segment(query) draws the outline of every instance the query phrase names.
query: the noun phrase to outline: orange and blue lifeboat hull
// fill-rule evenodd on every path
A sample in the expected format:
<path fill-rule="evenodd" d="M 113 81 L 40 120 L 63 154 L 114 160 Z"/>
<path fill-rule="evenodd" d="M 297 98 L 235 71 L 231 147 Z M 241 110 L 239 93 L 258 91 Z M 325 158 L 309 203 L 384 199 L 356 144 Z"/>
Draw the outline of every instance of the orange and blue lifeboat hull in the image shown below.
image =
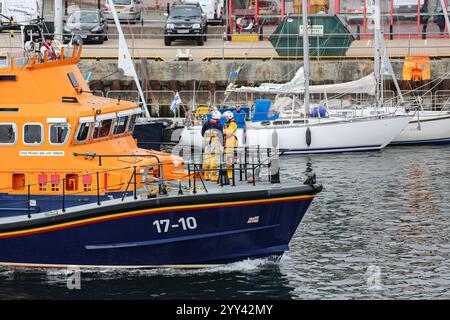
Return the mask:
<path fill-rule="evenodd" d="M 302 186 L 210 194 L 182 195 L 144 199 L 111 200 L 99 205 L 90 205 L 71 208 L 64 213 L 50 214 L 33 214 L 30 219 L 25 216 L 4 218 L 0 219 L 0 264 L 6 266 L 39 267 L 62 267 L 76 265 L 80 267 L 116 267 L 145 268 L 169 266 L 188 267 L 197 267 L 228 263 L 250 258 L 261 258 L 265 257 L 278 258 L 288 249 L 288 245 L 316 193 L 321 191 L 321 186 L 300 185 Z"/>

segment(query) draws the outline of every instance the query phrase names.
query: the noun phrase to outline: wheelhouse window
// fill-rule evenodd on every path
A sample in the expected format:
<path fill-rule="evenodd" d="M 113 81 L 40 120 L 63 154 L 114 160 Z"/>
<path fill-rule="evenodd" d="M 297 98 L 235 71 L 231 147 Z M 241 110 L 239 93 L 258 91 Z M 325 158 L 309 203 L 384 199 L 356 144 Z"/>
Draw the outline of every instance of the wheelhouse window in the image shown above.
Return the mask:
<path fill-rule="evenodd" d="M 110 134 L 113 121 L 113 119 L 108 119 L 100 121 L 99 121 L 95 123 L 93 135 L 93 139 L 99 139 L 107 137 Z"/>
<path fill-rule="evenodd" d="M 68 73 L 68 76 L 72 85 L 74 88 L 78 88 L 79 86 L 78 82 L 74 74 L 72 73 Z"/>
<path fill-rule="evenodd" d="M 0 145 L 13 145 L 16 143 L 17 139 L 17 126 L 14 124 L 9 124 L 3 123 L 1 124 L 0 125 Z"/>
<path fill-rule="evenodd" d="M 67 141 L 70 129 L 69 125 L 67 124 L 52 124 L 49 126 L 50 138 L 50 143 L 54 145 L 64 145 Z"/>
<path fill-rule="evenodd" d="M 129 122 L 127 131 L 130 133 L 132 133 L 134 131 L 135 123 L 136 125 L 136 120 L 138 116 L 139 115 L 136 114 L 132 115 Z"/>
<path fill-rule="evenodd" d="M 25 145 L 38 145 L 42 144 L 43 140 L 43 126 L 40 124 L 34 123 L 36 124 L 25 124 L 23 128 L 23 141 Z"/>
<path fill-rule="evenodd" d="M 81 123 L 78 128 L 76 137 L 76 141 L 78 142 L 82 142 L 86 141 L 89 135 L 90 127 L 90 123 Z"/>
<path fill-rule="evenodd" d="M 122 116 L 117 118 L 116 124 L 114 128 L 113 133 L 115 135 L 123 134 L 126 130 L 129 117 L 130 116 Z"/>

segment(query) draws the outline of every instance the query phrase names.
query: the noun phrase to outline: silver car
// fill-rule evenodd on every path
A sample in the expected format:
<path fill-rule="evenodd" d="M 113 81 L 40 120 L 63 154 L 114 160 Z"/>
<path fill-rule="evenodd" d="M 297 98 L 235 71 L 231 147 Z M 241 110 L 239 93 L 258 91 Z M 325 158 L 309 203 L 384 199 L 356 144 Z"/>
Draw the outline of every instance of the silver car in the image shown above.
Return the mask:
<path fill-rule="evenodd" d="M 142 0 L 113 0 L 113 3 L 118 15 L 119 20 L 125 20 L 130 22 L 135 23 L 141 19 L 142 13 Z M 104 15 L 108 20 L 112 20 L 113 18 L 112 12 L 107 4 L 103 8 Z"/>

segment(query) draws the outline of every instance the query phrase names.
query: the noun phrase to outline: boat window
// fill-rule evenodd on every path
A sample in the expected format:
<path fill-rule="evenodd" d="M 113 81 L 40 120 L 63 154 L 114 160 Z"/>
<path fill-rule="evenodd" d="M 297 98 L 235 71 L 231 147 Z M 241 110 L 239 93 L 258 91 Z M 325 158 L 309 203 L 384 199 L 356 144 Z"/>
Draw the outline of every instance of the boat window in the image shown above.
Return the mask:
<path fill-rule="evenodd" d="M 73 73 L 68 73 L 68 76 L 71 82 L 73 87 L 76 88 L 80 87 L 79 86 L 79 85 Z"/>
<path fill-rule="evenodd" d="M 290 121 L 286 120 L 283 120 L 279 121 L 274 121 L 273 124 L 276 125 L 286 125 L 290 124 Z"/>
<path fill-rule="evenodd" d="M 35 123 L 37 124 L 25 124 L 23 128 L 23 140 L 24 144 L 29 145 L 38 145 L 42 144 L 43 140 L 43 126 L 40 124 Z"/>
<path fill-rule="evenodd" d="M 24 190 L 25 188 L 25 174 L 21 173 L 17 173 L 12 175 L 12 186 L 13 190 Z"/>
<path fill-rule="evenodd" d="M 116 124 L 114 128 L 113 134 L 116 135 L 118 135 L 124 133 L 126 130 L 126 128 L 129 116 L 123 116 L 117 118 Z"/>
<path fill-rule="evenodd" d="M 0 75 L 0 81 L 15 81 L 17 80 L 17 76 L 15 75 Z"/>
<path fill-rule="evenodd" d="M 94 139 L 98 139 L 106 137 L 110 134 L 111 129 L 112 125 L 112 119 L 106 119 L 108 120 L 103 120 L 95 123 L 93 137 Z"/>
<path fill-rule="evenodd" d="M 60 145 L 64 145 L 66 143 L 70 129 L 69 125 L 67 124 L 51 124 L 50 127 L 50 144 Z"/>
<path fill-rule="evenodd" d="M 76 139 L 77 142 L 84 142 L 88 137 L 90 127 L 90 123 L 81 123 L 78 128 Z"/>
<path fill-rule="evenodd" d="M 17 126 L 14 124 L 0 124 L 0 145 L 12 145 L 16 143 L 17 139 Z"/>
<path fill-rule="evenodd" d="M 132 115 L 129 122 L 128 129 L 127 131 L 130 133 L 132 133 L 134 131 L 134 127 L 135 127 L 136 120 L 138 116 L 137 114 L 133 115 Z"/>

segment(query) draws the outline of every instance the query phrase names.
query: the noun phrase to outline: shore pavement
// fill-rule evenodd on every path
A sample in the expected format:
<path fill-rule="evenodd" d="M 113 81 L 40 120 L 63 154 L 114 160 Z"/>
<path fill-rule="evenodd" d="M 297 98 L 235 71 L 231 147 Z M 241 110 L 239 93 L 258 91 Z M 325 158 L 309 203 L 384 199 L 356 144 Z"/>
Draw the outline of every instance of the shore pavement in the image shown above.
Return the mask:
<path fill-rule="evenodd" d="M 134 38 L 127 35 L 127 40 L 131 54 L 140 57 L 158 57 L 164 60 L 175 60 L 180 49 L 187 52 L 191 56 L 193 60 L 201 60 L 208 57 L 223 58 L 221 57 L 230 58 L 261 57 L 265 58 L 278 57 L 277 53 L 270 42 L 266 40 L 253 42 L 249 41 L 225 41 L 219 35 L 215 35 L 214 38 L 210 36 L 207 42 L 202 46 L 197 46 L 195 42 L 183 41 L 179 41 L 173 42 L 171 46 L 165 46 L 161 35 L 156 38 L 146 38 L 142 39 L 138 36 Z M 450 39 L 445 38 L 423 39 L 401 39 L 387 40 L 386 45 L 389 55 L 394 56 L 400 56 L 417 55 L 450 57 Z M 88 58 L 116 58 L 118 53 L 118 39 L 111 38 L 103 44 L 86 44 L 84 47 L 83 57 Z M 355 40 L 347 52 L 347 56 L 354 57 L 369 57 L 373 56 L 373 51 L 374 43 L 372 39 Z M 4 32 L 0 34 L 0 51 L 6 51 L 12 49 L 20 49 L 20 35 L 16 33 L 13 39 L 8 33 Z"/>
<path fill-rule="evenodd" d="M 173 42 L 171 46 L 164 46 L 163 31 L 165 21 L 164 10 L 144 10 L 143 23 L 131 24 L 121 24 L 132 55 L 138 57 L 156 57 L 166 61 L 176 60 L 179 50 L 186 51 L 195 60 L 201 60 L 208 57 L 221 58 L 253 58 L 260 57 L 265 59 L 279 56 L 276 51 L 267 39 L 274 30 L 273 26 L 264 28 L 264 41 L 227 41 L 223 36 L 226 27 L 220 26 L 210 26 L 208 40 L 203 46 L 197 46 L 195 42 L 183 41 Z M 402 56 L 417 55 L 450 57 L 450 38 L 433 38 L 424 40 L 413 38 L 403 38 L 385 41 L 389 56 Z M 85 44 L 83 54 L 83 58 L 116 58 L 118 53 L 117 31 L 113 23 L 109 23 L 109 40 L 101 44 Z M 352 57 L 374 57 L 374 39 L 354 40 L 346 55 Z M 12 49 L 20 49 L 20 34 L 16 34 L 12 39 L 7 31 L 0 34 L 0 35 L 0 52 Z M 46 12 L 46 20 L 51 20 L 53 14 L 52 7 L 48 6 Z M 82 9 L 95 7 L 90 1 L 91 5 L 83 4 Z"/>

